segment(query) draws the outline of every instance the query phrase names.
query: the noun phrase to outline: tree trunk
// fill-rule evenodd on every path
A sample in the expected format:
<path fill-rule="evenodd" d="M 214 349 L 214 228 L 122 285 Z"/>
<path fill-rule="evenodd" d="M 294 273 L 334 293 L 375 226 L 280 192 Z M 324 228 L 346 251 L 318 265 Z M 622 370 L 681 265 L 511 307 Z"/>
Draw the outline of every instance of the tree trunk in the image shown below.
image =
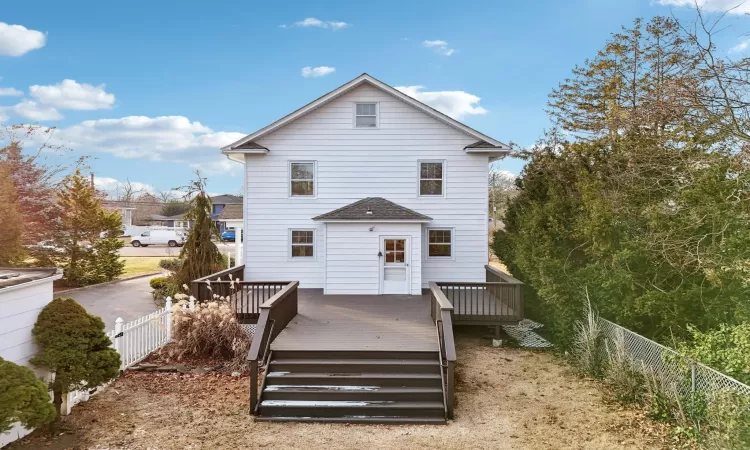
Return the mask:
<path fill-rule="evenodd" d="M 53 435 L 58 434 L 60 429 L 62 412 L 61 410 L 62 406 L 63 395 L 62 389 L 53 386 L 53 405 L 56 412 L 55 419 L 50 423 L 49 427 L 50 431 Z"/>

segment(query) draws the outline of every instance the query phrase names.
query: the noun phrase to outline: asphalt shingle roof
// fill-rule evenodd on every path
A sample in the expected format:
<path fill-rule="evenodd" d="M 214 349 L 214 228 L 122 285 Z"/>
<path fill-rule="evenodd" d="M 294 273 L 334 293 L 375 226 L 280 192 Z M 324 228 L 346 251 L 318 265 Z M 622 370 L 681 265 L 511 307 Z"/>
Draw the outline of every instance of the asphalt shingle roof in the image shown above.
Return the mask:
<path fill-rule="evenodd" d="M 312 218 L 317 221 L 334 220 L 369 221 L 380 220 L 393 220 L 430 221 L 432 218 L 402 206 L 380 197 L 368 197 L 332 211 Z"/>
<path fill-rule="evenodd" d="M 217 220 L 221 221 L 228 220 L 241 220 L 243 217 L 243 204 L 227 204 L 218 215 Z"/>

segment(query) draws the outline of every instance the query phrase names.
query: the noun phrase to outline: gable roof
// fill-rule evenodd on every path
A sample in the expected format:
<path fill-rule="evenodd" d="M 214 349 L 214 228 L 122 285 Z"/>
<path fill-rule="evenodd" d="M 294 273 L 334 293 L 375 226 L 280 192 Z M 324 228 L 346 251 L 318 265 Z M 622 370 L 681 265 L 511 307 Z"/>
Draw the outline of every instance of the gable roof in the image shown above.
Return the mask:
<path fill-rule="evenodd" d="M 409 221 L 427 222 L 432 220 L 432 218 L 402 206 L 380 197 L 368 197 L 332 211 L 315 217 L 311 220 L 320 221 Z"/>
<path fill-rule="evenodd" d="M 425 104 L 374 78 L 367 73 L 363 74 L 334 90 L 313 101 L 267 126 L 221 149 L 223 154 L 242 153 L 267 153 L 268 149 L 252 141 L 262 137 L 305 115 L 363 84 L 369 84 L 391 95 L 442 122 L 496 148 L 501 151 L 510 151 L 510 147 L 448 116 Z"/>

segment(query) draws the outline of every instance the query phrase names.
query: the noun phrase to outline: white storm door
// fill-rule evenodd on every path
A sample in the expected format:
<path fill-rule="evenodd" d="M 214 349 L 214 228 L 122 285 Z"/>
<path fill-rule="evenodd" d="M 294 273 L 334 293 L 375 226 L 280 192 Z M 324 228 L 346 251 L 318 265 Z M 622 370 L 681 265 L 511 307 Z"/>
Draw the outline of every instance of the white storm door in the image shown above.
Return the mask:
<path fill-rule="evenodd" d="M 382 255 L 381 262 L 381 294 L 409 294 L 410 275 L 409 256 L 409 237 L 381 237 L 381 251 Z"/>

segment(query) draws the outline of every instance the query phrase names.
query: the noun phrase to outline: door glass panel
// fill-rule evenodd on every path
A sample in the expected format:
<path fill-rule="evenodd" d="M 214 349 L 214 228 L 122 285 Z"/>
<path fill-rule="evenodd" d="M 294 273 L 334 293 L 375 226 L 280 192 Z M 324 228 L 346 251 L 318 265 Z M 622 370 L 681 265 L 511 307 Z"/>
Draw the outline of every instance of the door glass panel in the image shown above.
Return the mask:
<path fill-rule="evenodd" d="M 384 241 L 385 255 L 385 263 L 405 263 L 405 239 L 388 239 Z"/>

